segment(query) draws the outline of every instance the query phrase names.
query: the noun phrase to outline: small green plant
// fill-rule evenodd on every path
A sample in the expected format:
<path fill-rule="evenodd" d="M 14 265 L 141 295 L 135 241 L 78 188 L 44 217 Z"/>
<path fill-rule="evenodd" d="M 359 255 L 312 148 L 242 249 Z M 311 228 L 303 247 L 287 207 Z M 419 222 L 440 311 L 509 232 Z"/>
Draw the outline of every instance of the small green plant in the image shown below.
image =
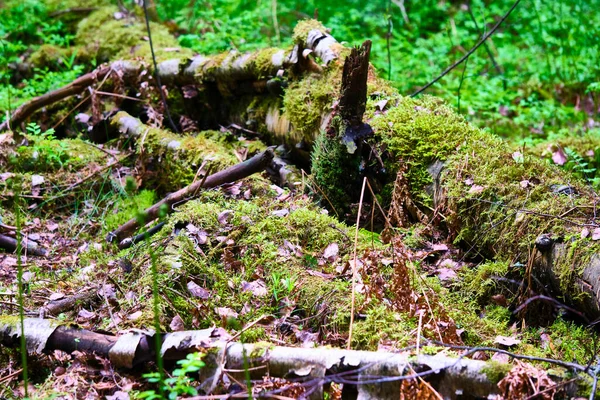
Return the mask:
<path fill-rule="evenodd" d="M 564 151 L 568 158 L 568 160 L 563 167 L 568 170 L 570 170 L 576 175 L 584 179 L 595 186 L 597 186 L 600 182 L 600 177 L 597 176 L 597 168 L 589 162 L 583 157 L 574 150 L 565 147 Z"/>
<path fill-rule="evenodd" d="M 274 300 L 277 302 L 290 295 L 296 285 L 296 277 L 289 275 L 285 276 L 281 273 L 277 272 L 272 272 L 270 277 L 271 283 L 271 287 L 273 295 Z"/>
<path fill-rule="evenodd" d="M 303 257 L 304 264 L 307 268 L 311 269 L 315 269 L 318 265 L 318 259 L 312 255 L 308 254 L 305 254 Z"/>
<path fill-rule="evenodd" d="M 62 167 L 68 157 L 67 152 L 67 147 L 65 143 L 56 140 L 54 128 L 43 131 L 37 123 L 33 122 L 27 125 L 26 128 L 27 133 L 33 141 L 33 145 L 31 147 L 23 146 L 19 148 L 19 153 L 23 154 L 26 152 L 31 151 L 32 156 L 39 164 L 37 169 L 45 169 L 44 166 L 58 166 Z"/>
<path fill-rule="evenodd" d="M 167 398 L 170 399 L 176 399 L 180 396 L 184 395 L 195 396 L 198 394 L 197 390 L 193 385 L 193 379 L 189 375 L 197 372 L 206 364 L 202 361 L 203 353 L 193 353 L 187 355 L 186 359 L 177 362 L 181 367 L 174 370 L 172 376 L 161 381 L 161 375 L 158 371 L 142 375 L 148 382 L 157 384 L 161 386 L 160 391 L 150 390 L 139 393 L 136 397 L 140 399 L 146 399 L 150 400 Z M 161 395 L 162 392 L 165 396 Z"/>

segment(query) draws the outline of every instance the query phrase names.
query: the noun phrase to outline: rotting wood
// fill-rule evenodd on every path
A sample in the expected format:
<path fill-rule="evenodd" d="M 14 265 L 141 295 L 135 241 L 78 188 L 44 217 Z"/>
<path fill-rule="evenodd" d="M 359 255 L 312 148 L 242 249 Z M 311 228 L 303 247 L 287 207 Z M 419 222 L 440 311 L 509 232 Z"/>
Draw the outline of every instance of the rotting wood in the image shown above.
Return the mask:
<path fill-rule="evenodd" d="M 209 176 L 205 180 L 198 181 L 169 195 L 144 211 L 145 224 L 159 217 L 161 210 L 170 214 L 173 210 L 172 206 L 176 203 L 181 204 L 193 198 L 200 189 L 206 189 L 213 188 L 226 183 L 231 183 L 249 176 L 253 174 L 264 170 L 274 157 L 273 150 L 270 148 L 241 163 Z M 119 241 L 130 235 L 139 225 L 139 219 L 133 218 L 107 235 L 107 242 Z"/>

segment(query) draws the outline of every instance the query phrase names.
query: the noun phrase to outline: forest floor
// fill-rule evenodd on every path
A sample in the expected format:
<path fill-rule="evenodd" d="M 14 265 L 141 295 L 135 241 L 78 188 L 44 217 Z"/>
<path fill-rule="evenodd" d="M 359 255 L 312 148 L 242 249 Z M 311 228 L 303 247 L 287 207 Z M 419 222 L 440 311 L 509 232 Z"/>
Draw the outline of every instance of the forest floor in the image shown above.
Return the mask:
<path fill-rule="evenodd" d="M 379 204 L 372 200 L 354 203 L 348 208 L 359 215 L 358 225 L 326 203 L 309 173 L 299 173 L 288 188 L 265 170 L 238 181 L 199 191 L 188 201 L 174 204 L 172 214 L 162 213 L 160 231 L 125 249 L 106 241 L 107 235 L 131 219 L 140 218 L 142 233 L 153 227 L 140 213 L 171 193 L 262 152 L 268 147 L 251 130 L 232 124 L 183 136 L 160 136 L 170 117 L 149 107 L 144 123 L 154 128 L 135 140 L 124 135 L 98 144 L 91 140 L 87 121 L 97 114 L 108 115 L 116 100 L 110 93 L 86 102 L 84 95 L 45 107 L 11 133 L 0 132 L 0 236 L 19 240 L 20 251 L 0 251 L 0 311 L 3 317 L 47 318 L 95 332 L 119 335 L 137 329 L 173 332 L 211 328 L 240 342 L 309 348 L 334 347 L 414 355 L 421 353 L 458 357 L 477 347 L 498 348 L 499 352 L 484 350 L 469 355 L 473 360 L 494 361 L 497 369 L 487 375 L 514 391 L 505 398 L 560 396 L 561 382 L 577 381 L 579 393 L 588 394 L 594 379 L 564 367 L 564 362 L 586 367 L 597 363 L 597 329 L 582 314 L 557 300 L 536 302 L 524 288 L 528 268 L 517 260 L 491 259 L 466 246 L 434 222 L 422 221 L 386 232 Z M 541 158 L 597 188 L 599 158 L 597 84 L 575 67 L 558 69 L 572 78 L 555 96 L 547 93 L 558 84 L 531 76 L 526 85 L 501 90 L 502 82 L 491 79 L 480 99 L 458 73 L 432 90 L 450 103 L 456 100 L 455 84 L 468 94 L 457 105 L 473 123 L 504 137 L 519 154 Z M 93 46 L 85 33 L 97 28 L 89 14 L 123 25 L 121 18 L 138 19 L 126 27 L 136 31 L 136 41 L 147 42 L 140 9 L 126 17 L 100 0 L 88 2 L 92 10 L 69 8 L 64 3 L 7 1 L 0 9 L 0 67 L 0 111 L 5 114 L 33 98 L 65 85 L 109 59 L 144 57 L 141 49 L 116 37 Z M 0 398 L 159 398 L 163 396 L 201 396 L 197 371 L 203 367 L 200 359 L 189 358 L 184 363 L 166 362 L 166 381 L 153 363 L 132 369 L 115 369 L 106 358 L 86 352 L 57 350 L 23 359 L 17 350 L 2 347 L 0 357 Z M 225 42 L 218 29 L 199 42 L 200 35 L 164 17 L 174 10 L 159 5 L 153 18 L 157 47 L 181 57 L 195 52 L 218 53 L 236 41 L 242 44 L 257 38 L 250 32 L 231 32 Z M 269 377 L 249 383 L 236 381 L 231 375 L 213 393 L 297 398 L 308 389 L 297 381 Z M 402 93 L 411 90 L 399 75 L 410 76 L 413 60 L 391 74 Z M 374 42 L 375 64 L 383 70 L 386 38 Z M 133 101 L 160 102 L 158 94 L 142 86 Z M 431 387 L 404 385 L 403 394 L 439 395 Z M 250 19 L 266 10 L 232 12 L 230 18 Z M 533 357 L 532 367 L 514 360 L 507 352 Z M 472 20 L 468 13 L 444 9 L 456 21 Z M 341 383 L 330 384 L 328 398 L 341 398 Z M 424 48 L 432 49 L 444 34 L 435 31 Z M 503 51 L 497 61 L 507 69 L 508 57 Z M 490 56 L 473 59 L 476 71 Z M 67 306 L 50 309 L 65 299 L 77 299 Z M 324 6 L 324 23 L 336 21 Z M 439 57 L 441 63 L 452 55 L 454 47 Z M 293 23 L 282 17 L 282 33 Z M 535 306 L 526 318 L 518 311 Z M 438 8 L 423 6 L 423 16 Z M 510 89 L 519 94 L 508 101 Z M 500 34 L 496 46 L 508 39 Z M 495 89 L 502 94 L 490 101 Z M 24 371 L 30 385 L 24 388 Z M 358 23 L 353 13 L 348 23 Z M 535 385 L 526 379 L 535 374 Z M 479 34 L 470 27 L 472 39 Z"/>

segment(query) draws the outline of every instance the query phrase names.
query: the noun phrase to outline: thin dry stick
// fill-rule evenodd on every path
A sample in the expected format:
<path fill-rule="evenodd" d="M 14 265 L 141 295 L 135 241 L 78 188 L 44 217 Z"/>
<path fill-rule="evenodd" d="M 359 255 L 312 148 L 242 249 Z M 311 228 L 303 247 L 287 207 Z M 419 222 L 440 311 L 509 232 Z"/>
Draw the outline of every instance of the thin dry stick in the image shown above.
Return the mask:
<path fill-rule="evenodd" d="M 425 380 L 411 367 L 409 365 L 410 372 L 411 374 L 416 376 L 416 379 L 420 382 L 425 386 L 430 389 L 431 393 L 439 400 L 444 400 L 442 396 Z"/>
<path fill-rule="evenodd" d="M 360 219 L 365 189 L 367 181 L 366 176 L 363 181 L 360 198 L 356 224 L 354 245 L 353 264 L 353 269 L 351 289 L 351 310 L 349 331 L 349 335 L 348 339 L 347 348 L 349 350 L 351 349 L 351 345 L 353 326 L 355 306 L 355 287 L 357 275 L 357 246 L 359 229 Z"/>
<path fill-rule="evenodd" d="M 511 7 L 507 12 L 491 30 L 485 35 L 481 39 L 478 43 L 474 46 L 462 57 L 456 62 L 447 68 L 438 76 L 420 89 L 413 93 L 410 97 L 414 97 L 421 93 L 434 84 L 459 65 L 471 56 L 488 38 L 492 36 L 495 32 L 517 6 L 520 2 L 520 0 L 516 0 Z"/>
<path fill-rule="evenodd" d="M 103 148 L 97 145 L 90 142 L 84 141 L 83 142 L 83 143 L 91 147 L 93 147 L 102 152 L 103 152 L 113 158 L 118 162 L 119 161 L 115 154 L 114 154 Z"/>
<path fill-rule="evenodd" d="M 318 191 L 318 192 L 322 194 L 327 202 L 328 202 L 336 216 L 340 216 L 339 215 L 337 211 L 327 196 L 324 192 L 318 185 L 310 175 L 305 174 L 304 170 L 300 170 L 302 171 L 303 182 L 306 175 L 306 178 L 310 180 L 314 186 Z M 304 181 L 303 184 L 304 186 Z"/>
<path fill-rule="evenodd" d="M 107 96 L 116 97 L 130 100 L 139 102 L 143 102 L 144 100 L 137 98 L 116 93 L 113 93 L 96 90 L 93 90 L 95 94 L 97 94 Z"/>
<path fill-rule="evenodd" d="M 4 383 L 19 375 L 23 370 L 24 369 L 19 369 L 14 372 L 1 378 L 0 379 L 0 383 Z"/>
<path fill-rule="evenodd" d="M 67 118 L 86 101 L 91 98 L 91 95 L 86 95 L 86 97 L 85 97 L 74 107 L 55 124 L 52 127 L 52 129 L 55 129 Z"/>
<path fill-rule="evenodd" d="M 419 317 L 417 333 L 416 350 L 416 356 L 419 356 L 420 344 L 420 339 L 422 327 L 423 311 L 419 312 Z"/>
<path fill-rule="evenodd" d="M 422 293 L 426 301 L 428 308 L 429 311 L 431 315 L 431 317 L 435 323 L 436 330 L 440 339 L 441 342 L 443 342 L 443 339 L 436 320 L 435 315 L 432 310 L 431 306 L 425 291 L 426 290 L 422 289 Z"/>
<path fill-rule="evenodd" d="M 92 94 L 90 94 L 85 97 L 74 107 L 64 116 L 52 127 L 54 129 L 60 125 L 63 121 L 77 109 L 85 102 L 92 97 Z M 107 79 L 115 70 L 111 68 L 109 72 L 105 74 L 104 78 L 103 79 L 98 86 L 99 89 L 103 86 Z"/>

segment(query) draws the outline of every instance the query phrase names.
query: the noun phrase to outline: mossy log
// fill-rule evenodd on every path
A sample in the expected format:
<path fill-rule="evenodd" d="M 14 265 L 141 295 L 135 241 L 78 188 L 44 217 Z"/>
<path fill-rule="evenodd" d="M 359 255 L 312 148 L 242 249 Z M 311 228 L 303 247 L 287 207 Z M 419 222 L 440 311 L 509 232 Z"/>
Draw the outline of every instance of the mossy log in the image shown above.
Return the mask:
<path fill-rule="evenodd" d="M 539 159 L 516 152 L 499 139 L 473 126 L 439 99 L 427 96 L 417 99 L 402 96 L 370 67 L 366 75 L 366 105 L 362 121 L 372 127 L 373 135 L 360 141 L 366 149 L 359 162 L 350 162 L 340 141 L 345 127 L 338 116 L 344 60 L 351 50 L 336 42 L 317 21 L 300 21 L 294 32 L 294 47 L 289 49 L 266 49 L 244 54 L 234 51 L 218 55 L 161 59 L 158 70 L 169 91 L 168 102 L 174 115 L 185 116 L 196 121 L 200 129 L 232 124 L 260 133 L 266 142 L 285 142 L 306 160 L 311 150 L 313 178 L 335 208 L 349 209 L 349 203 L 358 200 L 357 185 L 343 185 L 353 177 L 360 179 L 366 175 L 381 195 L 381 199 L 397 211 L 417 206 L 421 213 L 405 210 L 404 214 L 427 215 L 430 220 L 447 229 L 454 241 L 465 249 L 466 255 L 508 261 L 515 276 L 521 276 L 526 287 L 538 292 L 546 292 L 581 309 L 591 320 L 600 316 L 598 297 L 600 281 L 596 259 L 600 246 L 592 232 L 599 227 L 595 215 L 596 194 L 590 187 L 570 174 Z M 549 248 L 540 250 L 534 245 L 540 234 L 550 238 Z M 24 105 L 21 109 L 38 110 L 46 101 L 34 100 L 33 104 Z M 26 118 L 28 113 L 19 112 L 12 119 L 12 126 Z M 402 204 L 389 204 L 392 198 L 401 199 Z"/>

